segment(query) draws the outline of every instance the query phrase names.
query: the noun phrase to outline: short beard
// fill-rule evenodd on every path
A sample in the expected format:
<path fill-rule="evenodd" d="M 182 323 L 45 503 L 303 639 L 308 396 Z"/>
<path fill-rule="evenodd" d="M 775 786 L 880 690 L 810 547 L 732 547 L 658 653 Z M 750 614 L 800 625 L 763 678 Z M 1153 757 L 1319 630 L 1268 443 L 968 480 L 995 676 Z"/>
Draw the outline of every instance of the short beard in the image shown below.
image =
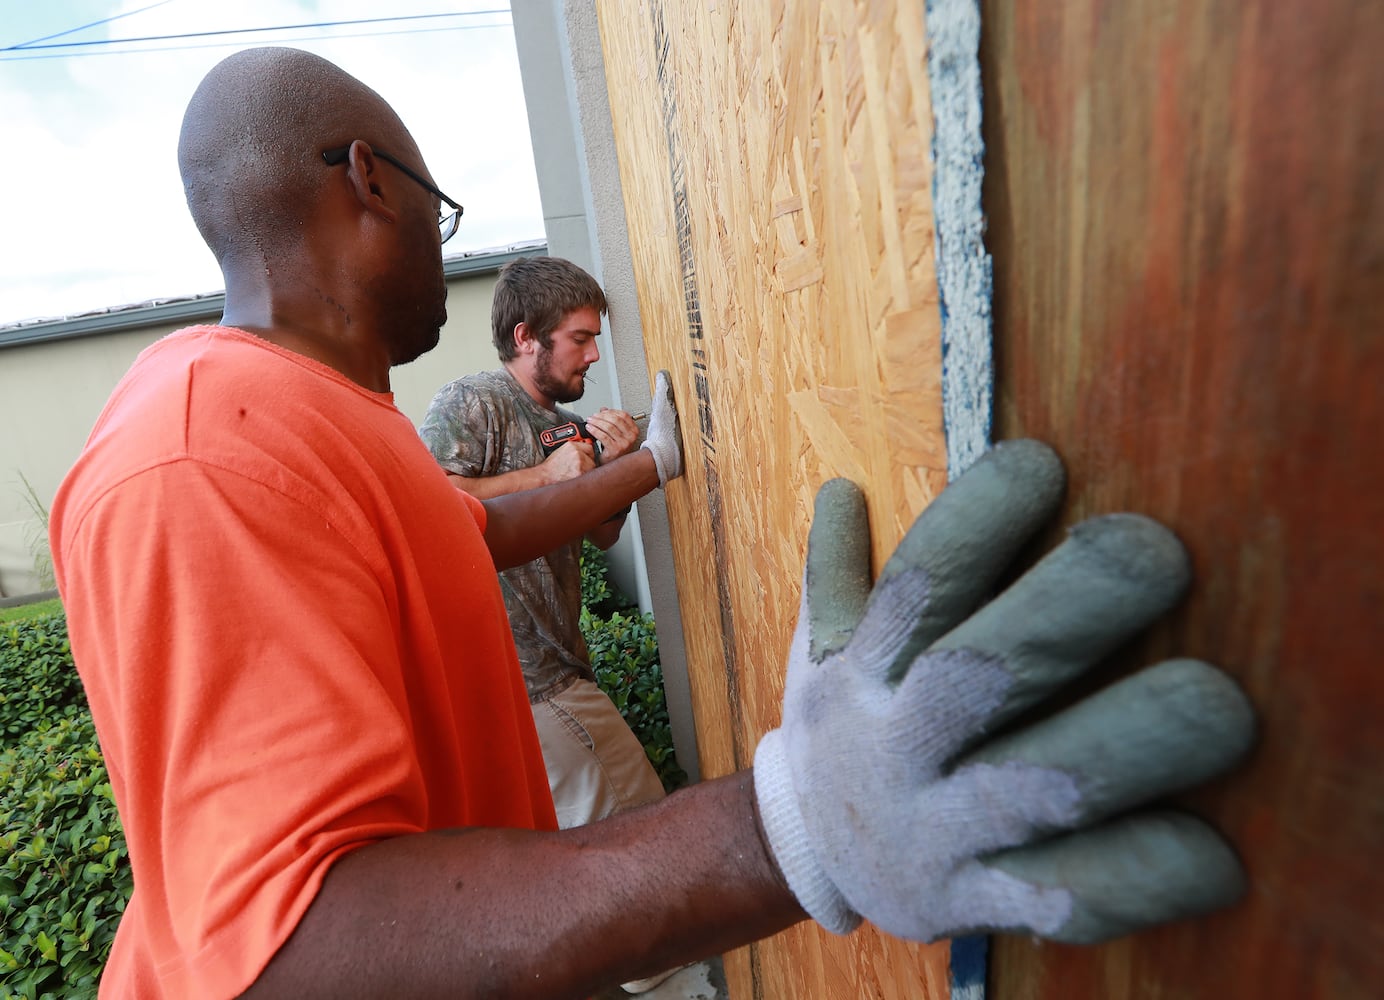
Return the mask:
<path fill-rule="evenodd" d="M 541 393 L 557 403 L 568 403 L 580 399 L 584 393 L 584 376 L 579 387 L 574 391 L 553 376 L 551 370 L 551 351 L 547 349 L 540 349 L 535 366 L 534 383 Z"/>

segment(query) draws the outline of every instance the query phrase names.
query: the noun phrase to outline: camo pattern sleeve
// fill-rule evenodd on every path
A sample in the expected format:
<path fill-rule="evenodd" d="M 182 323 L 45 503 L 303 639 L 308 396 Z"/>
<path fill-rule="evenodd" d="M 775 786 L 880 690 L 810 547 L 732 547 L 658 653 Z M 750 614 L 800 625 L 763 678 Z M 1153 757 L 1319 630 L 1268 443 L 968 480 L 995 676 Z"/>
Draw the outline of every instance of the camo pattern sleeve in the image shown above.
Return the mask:
<path fill-rule="evenodd" d="M 432 400 L 419 434 L 444 470 L 469 478 L 489 477 L 538 464 L 545 459 L 538 436 L 541 430 L 572 419 L 573 414 L 563 408 L 551 412 L 536 404 L 507 371 L 503 369 L 466 376 L 444 386 Z M 580 543 L 579 539 L 529 563 L 500 573 L 500 582 L 530 700 L 536 702 L 565 687 L 573 676 L 593 678 L 580 626 Z"/>
<path fill-rule="evenodd" d="M 533 426 L 535 415 L 543 421 L 542 426 L 551 420 L 526 395 L 516 396 L 508 383 L 514 382 L 506 371 L 469 374 L 442 387 L 431 402 L 420 430 L 421 437 L 440 465 L 449 472 L 472 478 L 488 477 L 534 465 L 543 458 L 535 431 L 524 432 Z M 539 410 L 541 414 L 531 414 L 528 410 Z"/>

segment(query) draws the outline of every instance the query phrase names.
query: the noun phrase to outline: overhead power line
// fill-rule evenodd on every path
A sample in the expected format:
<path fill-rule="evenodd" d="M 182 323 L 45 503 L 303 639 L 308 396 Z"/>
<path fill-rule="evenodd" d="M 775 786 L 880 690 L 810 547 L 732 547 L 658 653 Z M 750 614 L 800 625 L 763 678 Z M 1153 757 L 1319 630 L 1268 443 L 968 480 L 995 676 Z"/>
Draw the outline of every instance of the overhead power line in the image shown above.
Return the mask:
<path fill-rule="evenodd" d="M 277 31 L 291 31 L 450 18 L 484 16 L 510 13 L 508 8 L 500 9 L 334 21 L 267 27 L 198 32 L 69 42 L 52 42 L 37 44 L 43 40 L 0 48 L 0 54 L 33 52 L 58 49 L 78 49 L 116 45 L 253 34 Z M 72 29 L 49 37 L 59 37 L 80 29 Z M 80 54 L 70 52 L 66 55 Z"/>
<path fill-rule="evenodd" d="M 0 48 L 0 52 L 23 48 L 75 33 L 106 24 L 128 17 L 139 14 L 171 2 L 171 0 L 159 0 L 159 2 L 134 10 L 104 18 L 73 28 L 14 45 Z"/>
<path fill-rule="evenodd" d="M 154 45 L 138 48 L 123 48 L 107 50 L 86 50 L 64 53 L 43 53 L 27 54 L 22 50 L 18 52 L 0 51 L 0 63 L 7 62 L 110 57 L 137 54 L 161 54 L 219 48 L 235 48 L 243 43 L 236 41 L 217 41 L 198 44 L 165 46 Z M 335 41 L 362 38 L 381 38 L 413 34 L 492 29 L 512 27 L 512 21 L 491 24 L 469 25 L 450 25 L 435 27 L 419 27 L 389 31 L 366 31 L 339 34 L 262 39 L 261 44 L 300 43 L 315 40 Z"/>

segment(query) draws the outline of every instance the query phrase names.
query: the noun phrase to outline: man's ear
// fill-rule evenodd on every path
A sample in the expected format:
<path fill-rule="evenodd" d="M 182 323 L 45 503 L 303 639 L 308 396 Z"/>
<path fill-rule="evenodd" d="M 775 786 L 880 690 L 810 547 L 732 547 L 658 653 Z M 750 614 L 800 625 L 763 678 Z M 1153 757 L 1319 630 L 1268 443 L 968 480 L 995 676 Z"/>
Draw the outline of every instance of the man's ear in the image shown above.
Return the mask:
<path fill-rule="evenodd" d="M 520 322 L 515 327 L 513 333 L 515 348 L 520 355 L 535 353 L 540 346 L 536 338 L 532 333 L 526 322 Z"/>
<path fill-rule="evenodd" d="M 397 221 L 399 214 L 389 194 L 381 183 L 383 176 L 381 169 L 383 162 L 375 156 L 369 144 L 357 138 L 350 146 L 346 163 L 347 175 L 356 198 L 367 211 L 382 216 L 390 223 Z"/>

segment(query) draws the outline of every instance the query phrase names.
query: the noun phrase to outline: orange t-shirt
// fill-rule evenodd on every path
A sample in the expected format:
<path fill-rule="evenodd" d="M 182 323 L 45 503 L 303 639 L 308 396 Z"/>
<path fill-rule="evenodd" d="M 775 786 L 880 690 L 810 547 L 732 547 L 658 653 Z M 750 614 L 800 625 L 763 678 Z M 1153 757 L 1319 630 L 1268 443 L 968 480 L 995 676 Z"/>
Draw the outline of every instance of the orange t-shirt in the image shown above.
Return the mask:
<path fill-rule="evenodd" d="M 546 777 L 494 567 L 482 537 L 484 508 L 449 483 L 389 394 L 373 394 L 322 365 L 236 329 L 194 326 L 146 349 L 116 389 L 52 506 L 54 557 L 76 661 L 89 698 L 133 862 L 135 887 L 102 982 L 103 997 L 232 997 L 247 989 L 303 916 L 332 863 L 352 849 L 392 836 L 464 825 L 556 829 Z"/>

